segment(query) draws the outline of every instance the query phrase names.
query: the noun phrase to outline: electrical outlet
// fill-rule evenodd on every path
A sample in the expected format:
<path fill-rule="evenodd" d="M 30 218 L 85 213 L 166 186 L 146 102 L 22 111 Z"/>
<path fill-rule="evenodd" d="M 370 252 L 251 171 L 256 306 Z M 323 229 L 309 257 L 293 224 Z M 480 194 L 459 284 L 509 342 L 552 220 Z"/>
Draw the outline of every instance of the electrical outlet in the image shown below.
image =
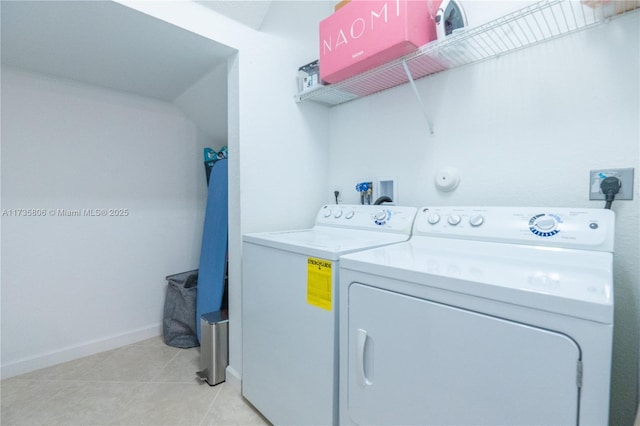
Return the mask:
<path fill-rule="evenodd" d="M 620 192 L 615 196 L 615 200 L 632 200 L 633 196 L 634 168 L 624 168 L 622 169 L 613 169 L 591 170 L 590 175 L 589 188 L 590 200 L 605 200 L 605 195 L 601 192 L 600 187 L 601 182 L 607 177 L 617 177 L 621 182 Z"/>

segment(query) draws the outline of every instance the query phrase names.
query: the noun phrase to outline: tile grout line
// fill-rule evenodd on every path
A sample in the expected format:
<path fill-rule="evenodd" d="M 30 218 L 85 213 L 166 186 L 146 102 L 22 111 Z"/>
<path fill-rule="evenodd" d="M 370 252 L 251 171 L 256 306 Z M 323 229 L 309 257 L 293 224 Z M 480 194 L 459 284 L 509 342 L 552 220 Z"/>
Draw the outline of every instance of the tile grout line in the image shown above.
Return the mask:
<path fill-rule="evenodd" d="M 158 378 L 162 373 L 164 368 L 165 369 L 177 358 L 178 358 L 181 353 L 183 353 L 182 350 L 177 350 L 173 356 L 161 367 L 159 369 L 158 373 L 150 378 L 151 379 L 144 382 L 147 383 L 156 383 L 154 380 Z"/>
<path fill-rule="evenodd" d="M 199 426 L 203 426 L 205 421 L 212 409 L 212 408 L 219 397 L 222 389 L 222 385 L 217 391 L 209 406 L 205 412 L 199 424 Z"/>

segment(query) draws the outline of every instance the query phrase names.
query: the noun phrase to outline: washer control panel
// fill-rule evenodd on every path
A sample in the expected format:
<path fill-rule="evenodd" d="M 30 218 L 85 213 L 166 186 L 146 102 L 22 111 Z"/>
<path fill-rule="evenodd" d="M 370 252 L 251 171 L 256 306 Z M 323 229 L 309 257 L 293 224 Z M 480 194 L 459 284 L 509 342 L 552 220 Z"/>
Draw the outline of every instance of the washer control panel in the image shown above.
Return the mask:
<path fill-rule="evenodd" d="M 418 209 L 414 207 L 397 206 L 387 205 L 348 205 L 326 205 L 321 208 L 316 218 L 316 225 L 344 227 L 356 229 L 384 230 L 389 232 L 410 233 Z"/>
<path fill-rule="evenodd" d="M 528 207 L 421 207 L 417 213 L 413 235 L 515 243 L 516 244 L 537 245 L 606 251 L 613 252 L 613 243 L 615 215 L 611 210 L 597 209 L 546 208 Z"/>

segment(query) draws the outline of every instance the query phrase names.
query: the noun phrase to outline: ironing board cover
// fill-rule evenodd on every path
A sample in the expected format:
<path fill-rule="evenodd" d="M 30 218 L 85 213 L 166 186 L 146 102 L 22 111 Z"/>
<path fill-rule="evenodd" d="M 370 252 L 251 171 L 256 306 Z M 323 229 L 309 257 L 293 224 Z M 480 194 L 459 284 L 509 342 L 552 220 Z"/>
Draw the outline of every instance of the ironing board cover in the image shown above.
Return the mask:
<path fill-rule="evenodd" d="M 203 314 L 220 310 L 224 291 L 224 279 L 227 255 L 228 229 L 228 160 L 224 159 L 216 162 L 212 168 L 208 190 L 200 258 L 197 290 L 196 323 L 198 340 L 201 341 L 201 328 L 200 319 Z"/>

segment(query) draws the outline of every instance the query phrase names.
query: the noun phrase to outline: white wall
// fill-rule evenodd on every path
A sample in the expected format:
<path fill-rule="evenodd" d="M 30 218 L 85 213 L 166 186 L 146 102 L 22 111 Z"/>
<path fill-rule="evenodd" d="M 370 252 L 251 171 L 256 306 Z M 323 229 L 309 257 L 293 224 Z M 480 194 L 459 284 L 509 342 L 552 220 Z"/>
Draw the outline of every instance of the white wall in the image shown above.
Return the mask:
<path fill-rule="evenodd" d="M 172 104 L 2 67 L 2 209 L 45 209 L 46 217 L 2 217 L 2 376 L 6 377 L 160 334 L 166 275 L 198 267 L 206 186 L 202 161 L 202 148 L 195 125 Z M 127 217 L 60 217 L 58 209 L 127 209 Z"/>
<path fill-rule="evenodd" d="M 640 124 L 639 40 L 640 15 L 634 14 L 584 32 L 478 64 L 452 70 L 417 82 L 420 93 L 434 122 L 435 132 L 431 136 L 412 90 L 407 85 L 331 109 L 331 141 L 329 193 L 336 187 L 345 188 L 344 202 L 358 202 L 357 194 L 352 188 L 360 177 L 394 176 L 398 178 L 399 202 L 406 205 L 514 205 L 603 207 L 603 202 L 588 201 L 589 170 L 614 167 L 634 167 L 636 172 L 634 201 L 614 201 L 613 208 L 617 215 L 615 258 L 615 331 L 611 425 L 632 424 L 637 395 L 640 264 L 639 154 Z M 461 173 L 461 185 L 452 193 L 437 192 L 433 182 L 435 172 L 446 166 L 456 167 Z"/>
<path fill-rule="evenodd" d="M 298 105 L 293 101 L 298 67 L 317 58 L 318 35 L 316 30 L 318 20 L 330 14 L 333 9 L 333 1 L 278 1 L 273 3 L 259 32 L 242 25 L 198 4 L 187 2 L 148 2 L 122 1 L 123 4 L 238 50 L 238 54 L 230 59 L 228 65 L 229 120 L 228 127 L 230 161 L 229 178 L 229 262 L 230 366 L 227 372 L 239 378 L 242 370 L 241 345 L 241 259 L 242 233 L 310 226 L 320 205 L 331 200 L 325 196 L 328 169 L 329 143 L 328 109 L 318 105 Z"/>
<path fill-rule="evenodd" d="M 196 124 L 202 137 L 206 142 L 205 146 L 218 150 L 227 143 L 228 128 L 227 95 L 227 62 L 221 62 L 171 102 L 176 105 Z"/>

